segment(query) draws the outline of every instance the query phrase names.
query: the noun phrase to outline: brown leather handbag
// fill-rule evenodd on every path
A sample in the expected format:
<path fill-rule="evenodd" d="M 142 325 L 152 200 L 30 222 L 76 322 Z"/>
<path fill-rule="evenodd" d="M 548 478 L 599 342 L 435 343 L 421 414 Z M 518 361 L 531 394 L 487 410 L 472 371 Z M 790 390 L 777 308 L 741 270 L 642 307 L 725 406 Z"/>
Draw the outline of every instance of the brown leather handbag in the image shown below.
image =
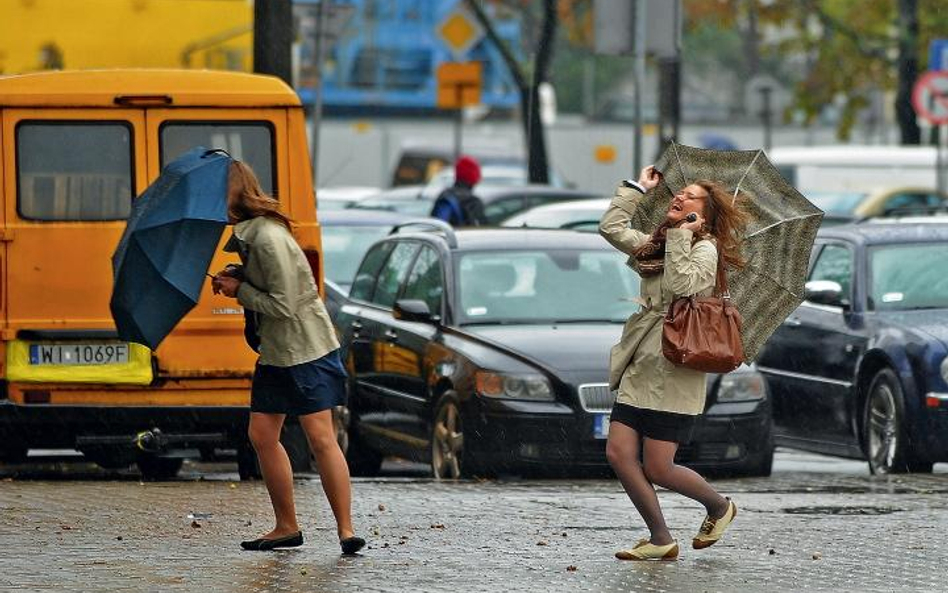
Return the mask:
<path fill-rule="evenodd" d="M 664 356 L 676 365 L 704 372 L 725 373 L 736 369 L 745 359 L 741 335 L 742 318 L 738 310 L 731 302 L 726 273 L 719 258 L 714 297 L 684 296 L 673 301 L 664 320 L 662 343 Z"/>

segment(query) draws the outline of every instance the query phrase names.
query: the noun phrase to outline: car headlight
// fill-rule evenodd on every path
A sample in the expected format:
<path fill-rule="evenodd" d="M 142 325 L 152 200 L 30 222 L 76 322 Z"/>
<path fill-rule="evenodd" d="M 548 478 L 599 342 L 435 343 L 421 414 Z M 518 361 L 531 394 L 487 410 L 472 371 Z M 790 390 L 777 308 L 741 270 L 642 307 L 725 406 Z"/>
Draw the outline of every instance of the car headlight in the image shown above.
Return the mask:
<path fill-rule="evenodd" d="M 539 375 L 496 373 L 489 371 L 477 371 L 475 375 L 476 392 L 482 397 L 539 401 L 550 401 L 554 399 L 552 389 L 549 382 L 543 377 Z"/>
<path fill-rule="evenodd" d="M 766 387 L 763 375 L 758 372 L 738 372 L 723 375 L 720 379 L 716 401 L 723 402 L 752 401 L 766 398 Z"/>
<path fill-rule="evenodd" d="M 948 355 L 942 361 L 940 367 L 940 372 L 942 377 L 946 384 L 948 384 Z"/>

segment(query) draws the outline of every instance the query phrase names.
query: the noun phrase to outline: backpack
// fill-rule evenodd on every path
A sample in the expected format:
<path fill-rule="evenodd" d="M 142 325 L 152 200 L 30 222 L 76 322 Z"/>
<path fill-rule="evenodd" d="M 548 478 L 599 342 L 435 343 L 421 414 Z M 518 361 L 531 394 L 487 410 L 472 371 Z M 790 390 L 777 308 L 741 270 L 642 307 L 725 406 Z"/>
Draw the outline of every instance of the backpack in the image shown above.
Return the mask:
<path fill-rule="evenodd" d="M 456 227 L 475 226 L 480 226 L 487 223 L 482 201 L 464 188 L 452 187 L 444 191 L 439 197 L 432 211 L 432 215 L 444 219 Z M 447 219 L 445 215 L 443 205 L 448 206 Z"/>

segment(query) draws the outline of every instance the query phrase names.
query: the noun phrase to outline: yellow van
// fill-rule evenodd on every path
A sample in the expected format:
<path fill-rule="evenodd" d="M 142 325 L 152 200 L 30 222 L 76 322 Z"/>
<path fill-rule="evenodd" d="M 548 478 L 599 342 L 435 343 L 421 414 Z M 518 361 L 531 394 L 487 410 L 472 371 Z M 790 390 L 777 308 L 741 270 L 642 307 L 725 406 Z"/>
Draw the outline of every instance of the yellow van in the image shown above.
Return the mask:
<path fill-rule="evenodd" d="M 253 166 L 265 189 L 279 199 L 297 224 L 295 232 L 322 290 L 321 253 L 303 111 L 295 91 L 277 78 L 239 73 L 184 70 L 54 71 L 0 78 L 0 420 L 0 460 L 20 460 L 30 448 L 75 448 L 104 467 L 124 467 L 136 461 L 145 476 L 160 477 L 176 474 L 184 454 L 228 448 L 247 452 L 245 432 L 250 378 L 256 355 L 243 343 L 243 312 L 231 299 L 213 295 L 208 283 L 197 306 L 156 350 L 118 341 L 108 309 L 112 283 L 111 257 L 134 199 L 157 177 L 163 165 L 194 146 L 221 148 Z M 214 272 L 234 259 L 220 252 L 210 267 Z M 240 474 L 252 473 L 244 463 Z"/>

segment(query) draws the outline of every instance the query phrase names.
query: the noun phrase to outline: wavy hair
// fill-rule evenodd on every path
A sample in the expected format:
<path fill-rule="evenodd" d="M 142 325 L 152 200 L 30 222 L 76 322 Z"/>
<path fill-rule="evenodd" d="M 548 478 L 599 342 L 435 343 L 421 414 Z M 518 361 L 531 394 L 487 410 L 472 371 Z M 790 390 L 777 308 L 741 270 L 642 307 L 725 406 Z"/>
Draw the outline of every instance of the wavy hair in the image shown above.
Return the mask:
<path fill-rule="evenodd" d="M 736 268 L 743 268 L 746 264 L 741 249 L 741 244 L 750 217 L 739 204 L 746 198 L 743 194 L 738 193 L 737 198 L 720 183 L 708 180 L 699 180 L 693 183 L 703 188 L 708 194 L 710 198 L 705 202 L 705 219 L 708 233 L 716 239 L 718 252 L 727 267 Z"/>
<path fill-rule="evenodd" d="M 261 216 L 273 219 L 285 226 L 288 230 L 292 230 L 292 220 L 282 212 L 279 201 L 266 194 L 262 189 L 258 180 L 252 169 L 248 165 L 241 161 L 234 160 L 230 167 L 228 179 L 229 187 L 237 191 L 237 197 L 229 206 L 228 215 L 233 221 L 238 222 Z"/>

